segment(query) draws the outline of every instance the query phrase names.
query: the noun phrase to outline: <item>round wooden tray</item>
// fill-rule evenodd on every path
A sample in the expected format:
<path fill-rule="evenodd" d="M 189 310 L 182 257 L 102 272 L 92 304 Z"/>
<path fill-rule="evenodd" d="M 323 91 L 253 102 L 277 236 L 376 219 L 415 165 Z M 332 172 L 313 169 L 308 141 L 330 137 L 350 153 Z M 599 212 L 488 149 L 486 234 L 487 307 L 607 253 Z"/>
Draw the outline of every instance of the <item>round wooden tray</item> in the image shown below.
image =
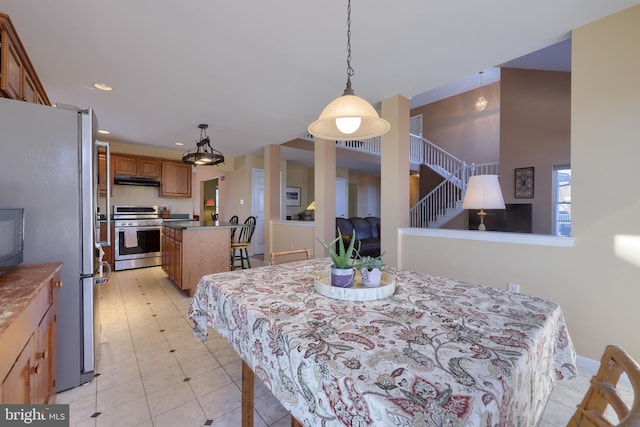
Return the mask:
<path fill-rule="evenodd" d="M 395 278 L 390 274 L 383 271 L 380 285 L 374 288 L 364 287 L 360 272 L 356 271 L 354 279 L 354 286 L 347 288 L 336 287 L 330 285 L 330 271 L 326 270 L 317 274 L 314 281 L 314 291 L 329 298 L 348 301 L 370 301 L 384 299 L 394 294 L 395 290 Z"/>

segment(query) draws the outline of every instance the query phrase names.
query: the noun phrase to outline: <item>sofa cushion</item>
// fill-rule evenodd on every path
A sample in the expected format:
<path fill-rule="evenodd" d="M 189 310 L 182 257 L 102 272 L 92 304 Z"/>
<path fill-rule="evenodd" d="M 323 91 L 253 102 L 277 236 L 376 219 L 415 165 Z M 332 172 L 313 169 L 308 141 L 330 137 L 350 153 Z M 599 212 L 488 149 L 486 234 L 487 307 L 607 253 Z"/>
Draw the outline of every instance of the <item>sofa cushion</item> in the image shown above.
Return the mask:
<path fill-rule="evenodd" d="M 366 217 L 365 220 L 369 223 L 371 232 L 373 237 L 377 239 L 381 238 L 380 237 L 380 218 L 378 217 Z"/>
<path fill-rule="evenodd" d="M 363 240 L 374 237 L 369 223 L 366 219 L 359 217 L 352 217 L 348 219 L 353 225 L 356 232 L 356 239 Z"/>

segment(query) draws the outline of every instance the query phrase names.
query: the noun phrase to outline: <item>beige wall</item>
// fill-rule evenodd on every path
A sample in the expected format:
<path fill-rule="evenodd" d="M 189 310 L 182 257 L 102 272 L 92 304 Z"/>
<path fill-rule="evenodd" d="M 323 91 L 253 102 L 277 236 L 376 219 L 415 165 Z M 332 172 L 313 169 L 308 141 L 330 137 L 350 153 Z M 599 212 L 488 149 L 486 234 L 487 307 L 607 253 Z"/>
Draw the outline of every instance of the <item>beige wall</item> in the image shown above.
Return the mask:
<path fill-rule="evenodd" d="M 288 164 L 286 174 L 286 181 L 285 186 L 301 187 L 301 207 L 285 207 L 285 215 L 290 215 L 293 220 L 298 220 L 298 214 L 305 210 L 308 205 L 313 201 L 313 168 L 297 166 Z"/>
<path fill-rule="evenodd" d="M 228 186 L 221 206 L 224 204 L 225 219 L 233 215 L 238 215 L 240 222 L 243 222 L 248 216 L 252 215 L 252 175 L 253 169 L 264 169 L 264 158 L 252 155 L 245 155 L 235 159 L 235 170 L 228 177 L 226 181 Z"/>
<path fill-rule="evenodd" d="M 500 166 L 500 180 L 505 203 L 532 203 L 532 233 L 552 234 L 553 168 L 570 164 L 571 134 L 571 73 L 503 68 L 501 72 Z M 534 166 L 534 199 L 514 199 L 514 169 Z"/>
<path fill-rule="evenodd" d="M 301 249 L 308 248 L 313 250 L 314 246 L 314 223 L 301 221 L 271 221 L 272 241 L 273 252 L 284 251 L 294 249 Z"/>
<path fill-rule="evenodd" d="M 640 157 L 639 133 L 640 100 L 640 57 L 637 53 L 637 42 L 640 38 L 640 5 L 575 30 L 572 36 L 571 152 L 573 191 L 573 230 L 575 244 L 571 247 L 477 241 L 461 238 L 430 237 L 401 233 L 401 267 L 504 288 L 508 281 L 521 285 L 522 292 L 553 300 L 561 305 L 577 352 L 592 359 L 598 359 L 605 345 L 611 342 L 621 346 L 640 360 L 640 341 L 638 337 L 640 289 L 640 223 L 640 193 L 637 188 L 637 162 Z M 618 243 L 626 237 L 626 252 Z M 457 231 L 476 236 L 477 231 Z"/>
<path fill-rule="evenodd" d="M 500 83 L 494 83 L 483 87 L 483 95 L 489 101 L 485 110 L 481 112 L 475 111 L 475 103 L 480 94 L 479 89 L 473 90 L 420 107 L 411 110 L 411 116 L 422 114 L 423 118 L 423 136 L 460 159 L 468 163 L 483 163 L 499 161 L 500 128 Z"/>

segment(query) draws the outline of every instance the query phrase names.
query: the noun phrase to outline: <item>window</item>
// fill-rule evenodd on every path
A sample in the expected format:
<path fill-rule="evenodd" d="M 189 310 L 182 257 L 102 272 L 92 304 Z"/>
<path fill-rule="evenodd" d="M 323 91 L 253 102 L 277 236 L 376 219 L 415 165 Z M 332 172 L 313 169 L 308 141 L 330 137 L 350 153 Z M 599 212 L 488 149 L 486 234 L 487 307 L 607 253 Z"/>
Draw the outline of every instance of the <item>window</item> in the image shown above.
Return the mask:
<path fill-rule="evenodd" d="M 557 236 L 571 236 L 571 170 L 569 166 L 556 166 L 553 172 L 553 184 L 554 188 L 553 195 L 553 234 Z"/>

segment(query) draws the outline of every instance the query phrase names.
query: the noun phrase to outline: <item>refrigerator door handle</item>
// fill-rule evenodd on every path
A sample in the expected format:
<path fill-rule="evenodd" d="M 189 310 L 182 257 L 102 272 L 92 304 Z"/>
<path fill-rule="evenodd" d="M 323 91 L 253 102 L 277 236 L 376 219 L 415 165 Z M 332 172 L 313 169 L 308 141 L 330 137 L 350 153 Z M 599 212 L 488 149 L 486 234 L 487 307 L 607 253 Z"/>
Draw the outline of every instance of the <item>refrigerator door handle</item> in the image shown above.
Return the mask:
<path fill-rule="evenodd" d="M 94 274 L 95 279 L 94 280 L 94 284 L 100 284 L 108 282 L 112 272 L 111 267 L 109 263 L 105 261 L 99 261 L 98 265 Z"/>
<path fill-rule="evenodd" d="M 112 239 L 111 238 L 111 224 L 112 220 L 111 213 L 111 187 L 112 181 L 110 175 L 111 168 L 110 165 L 111 161 L 110 144 L 106 142 L 96 141 L 96 147 L 101 147 L 105 148 L 106 158 L 106 241 L 97 241 L 97 245 L 104 246 L 111 246 Z"/>

